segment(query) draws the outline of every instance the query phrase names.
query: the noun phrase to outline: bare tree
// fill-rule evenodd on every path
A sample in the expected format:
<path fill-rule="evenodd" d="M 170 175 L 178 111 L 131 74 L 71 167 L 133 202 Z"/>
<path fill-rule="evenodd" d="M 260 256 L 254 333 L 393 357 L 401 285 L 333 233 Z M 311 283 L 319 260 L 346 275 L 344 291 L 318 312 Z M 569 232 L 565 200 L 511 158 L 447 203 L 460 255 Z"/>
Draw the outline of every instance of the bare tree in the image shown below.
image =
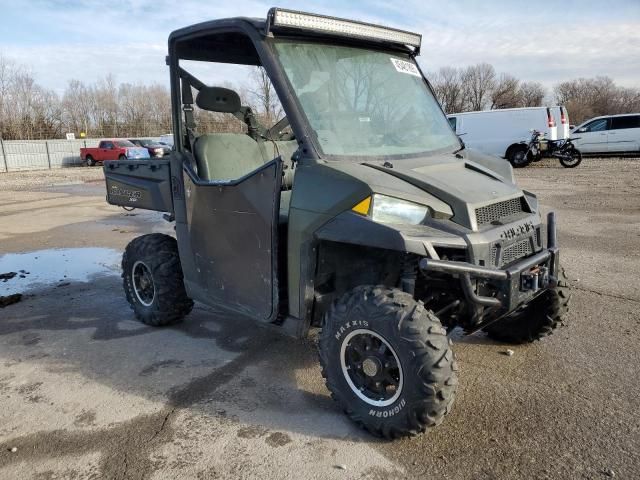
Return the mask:
<path fill-rule="evenodd" d="M 612 79 L 605 77 L 598 77 L 589 79 L 581 78 L 560 83 L 554 89 L 556 101 L 560 104 L 566 106 L 575 122 L 579 123 L 591 117 L 633 111 L 637 111 L 640 107 L 639 103 L 640 91 L 636 89 L 627 89 L 616 86 Z"/>
<path fill-rule="evenodd" d="M 491 100 L 491 109 L 500 109 L 517 107 L 521 104 L 520 93 L 520 81 L 515 76 L 504 73 L 501 74 L 492 91 L 490 96 Z"/>
<path fill-rule="evenodd" d="M 78 80 L 70 80 L 63 96 L 62 101 L 63 112 L 65 125 L 68 131 L 73 132 L 89 134 L 89 130 L 92 125 L 92 91 L 82 82 Z"/>
<path fill-rule="evenodd" d="M 266 72 L 263 67 L 256 67 L 251 73 L 250 78 L 252 83 L 247 89 L 254 107 L 263 123 L 267 126 L 271 126 L 280 119 L 283 115 L 282 107 L 274 88 Z"/>
<path fill-rule="evenodd" d="M 458 113 L 465 111 L 465 92 L 463 88 L 463 72 L 459 69 L 451 67 L 442 67 L 433 77 L 431 82 L 436 96 L 441 104 L 446 113 Z"/>
<path fill-rule="evenodd" d="M 481 110 L 487 106 L 491 93 L 495 87 L 496 83 L 496 74 L 493 66 L 486 63 L 482 63 L 465 68 L 462 76 L 463 82 L 463 91 L 470 110 L 475 111 Z"/>
<path fill-rule="evenodd" d="M 109 74 L 95 86 L 94 90 L 95 104 L 95 120 L 98 127 L 105 136 L 118 136 L 118 117 L 119 113 L 118 94 L 118 88 L 113 75 Z"/>
<path fill-rule="evenodd" d="M 536 107 L 541 106 L 546 95 L 546 90 L 542 83 L 531 81 L 529 82 L 522 82 L 519 90 L 520 102 L 520 106 L 525 107 Z"/>

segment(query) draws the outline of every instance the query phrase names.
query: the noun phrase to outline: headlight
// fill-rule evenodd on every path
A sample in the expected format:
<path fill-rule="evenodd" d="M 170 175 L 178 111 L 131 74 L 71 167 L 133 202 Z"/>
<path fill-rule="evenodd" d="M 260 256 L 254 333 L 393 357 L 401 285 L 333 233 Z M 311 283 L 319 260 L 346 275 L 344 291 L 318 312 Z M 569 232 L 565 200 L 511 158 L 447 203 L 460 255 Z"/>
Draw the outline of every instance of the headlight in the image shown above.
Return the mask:
<path fill-rule="evenodd" d="M 164 152 L 165 151 L 161 148 L 155 148 L 154 151 L 154 153 L 162 155 Z"/>
<path fill-rule="evenodd" d="M 399 224 L 420 224 L 429 212 L 428 207 L 423 205 L 375 193 L 372 197 L 368 197 L 357 205 L 353 207 L 352 211 L 365 215 L 370 214 L 372 220 L 382 223 Z"/>

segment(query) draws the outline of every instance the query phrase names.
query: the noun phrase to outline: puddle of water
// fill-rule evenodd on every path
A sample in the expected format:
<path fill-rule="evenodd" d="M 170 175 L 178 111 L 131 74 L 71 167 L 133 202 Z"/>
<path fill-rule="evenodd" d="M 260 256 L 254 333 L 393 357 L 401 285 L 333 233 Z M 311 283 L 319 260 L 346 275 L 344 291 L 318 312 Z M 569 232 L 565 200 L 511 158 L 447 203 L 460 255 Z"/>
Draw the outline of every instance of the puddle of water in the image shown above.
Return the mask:
<path fill-rule="evenodd" d="M 15 293 L 24 293 L 31 289 L 45 285 L 67 282 L 87 282 L 93 275 L 119 275 L 122 252 L 105 248 L 71 248 L 67 249 L 52 249 L 35 251 L 26 253 L 0 255 L 0 273 L 17 272 L 16 276 L 6 282 L 0 281 L 0 296 L 9 295 Z M 24 275 L 25 279 L 19 276 Z"/>

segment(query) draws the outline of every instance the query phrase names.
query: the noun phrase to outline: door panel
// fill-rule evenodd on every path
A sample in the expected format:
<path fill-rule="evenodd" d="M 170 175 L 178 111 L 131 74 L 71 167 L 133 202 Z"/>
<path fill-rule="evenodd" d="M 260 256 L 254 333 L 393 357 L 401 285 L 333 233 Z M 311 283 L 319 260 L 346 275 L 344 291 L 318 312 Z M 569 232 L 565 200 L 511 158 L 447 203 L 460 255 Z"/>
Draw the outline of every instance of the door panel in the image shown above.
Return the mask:
<path fill-rule="evenodd" d="M 638 134 L 640 131 L 640 116 L 632 116 L 627 116 L 613 117 L 612 120 L 608 138 L 609 142 L 609 151 L 614 152 L 633 152 L 638 150 Z"/>
<path fill-rule="evenodd" d="M 186 210 L 186 229 L 182 228 L 184 241 L 188 243 L 188 248 L 181 248 L 181 256 L 185 253 L 189 258 L 183 262 L 186 289 L 191 297 L 208 305 L 229 308 L 261 321 L 271 321 L 276 314 L 277 296 L 277 277 L 275 257 L 277 253 L 277 219 L 279 204 L 281 177 L 281 161 L 276 159 L 236 181 L 214 182 L 201 182 L 189 168 L 185 168 L 184 175 Z"/>
<path fill-rule="evenodd" d="M 575 141 L 574 143 L 581 152 L 586 153 L 608 152 L 608 119 L 601 119 L 588 123 L 584 128 L 588 130 L 584 132 L 576 132 L 574 137 L 579 137 L 579 140 Z"/>

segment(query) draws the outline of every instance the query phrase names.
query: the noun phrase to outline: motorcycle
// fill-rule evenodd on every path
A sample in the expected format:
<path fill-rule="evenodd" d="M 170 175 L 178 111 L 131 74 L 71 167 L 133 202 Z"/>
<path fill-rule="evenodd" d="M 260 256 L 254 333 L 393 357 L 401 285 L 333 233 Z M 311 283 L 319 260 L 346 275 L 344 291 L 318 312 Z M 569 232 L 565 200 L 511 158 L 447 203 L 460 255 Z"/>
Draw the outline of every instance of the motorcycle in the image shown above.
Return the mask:
<path fill-rule="evenodd" d="M 516 156 L 514 166 L 521 167 L 526 167 L 529 163 L 539 161 L 543 158 L 548 157 L 556 157 L 564 168 L 573 168 L 579 165 L 582 160 L 582 156 L 571 141 L 579 139 L 579 137 L 557 140 L 549 140 L 545 138 L 546 134 L 533 129 L 532 135 L 528 143 L 522 141 L 522 144 L 527 146 L 526 152 L 523 148 L 520 154 Z"/>

